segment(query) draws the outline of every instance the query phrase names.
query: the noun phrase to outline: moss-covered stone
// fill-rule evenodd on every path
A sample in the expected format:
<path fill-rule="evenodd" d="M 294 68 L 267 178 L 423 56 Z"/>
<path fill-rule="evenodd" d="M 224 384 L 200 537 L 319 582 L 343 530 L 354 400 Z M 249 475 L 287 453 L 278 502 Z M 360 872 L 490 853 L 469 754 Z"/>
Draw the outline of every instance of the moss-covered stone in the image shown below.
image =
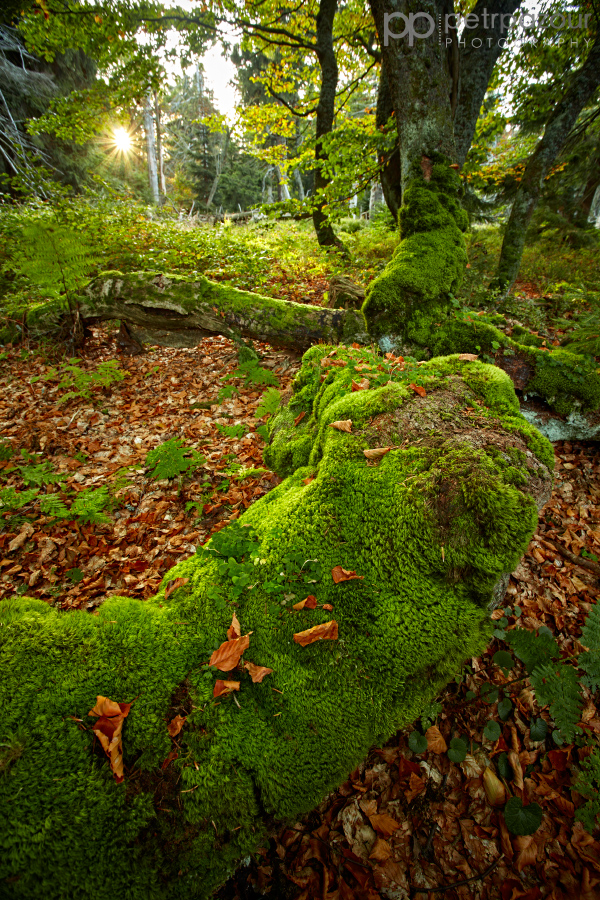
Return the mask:
<path fill-rule="evenodd" d="M 447 314 L 449 307 L 449 295 L 455 293 L 461 284 L 467 262 L 465 242 L 462 233 L 468 225 L 467 215 L 460 205 L 461 182 L 456 172 L 441 159 L 433 165 L 430 181 L 425 181 L 420 173 L 410 181 L 404 195 L 404 202 L 399 214 L 399 221 L 402 239 L 386 269 L 371 283 L 363 309 L 368 325 L 369 333 L 378 338 L 392 334 L 404 343 L 425 345 L 432 330 Z"/>
<path fill-rule="evenodd" d="M 51 900 L 205 898 L 263 839 L 273 820 L 292 819 L 314 807 L 375 746 L 416 717 L 468 657 L 482 652 L 490 636 L 489 604 L 496 581 L 517 564 L 537 523 L 537 505 L 549 485 L 552 448 L 520 415 L 510 380 L 495 367 L 448 357 L 402 371 L 369 352 L 320 345 L 306 353 L 290 404 L 275 418 L 269 460 L 288 478 L 240 517 L 256 531 L 249 589 L 239 594 L 226 571 L 233 564 L 204 554 L 185 560 L 168 573 L 157 596 L 148 601 L 111 597 L 95 614 L 58 612 L 41 601 L 23 598 L 0 602 L 0 741 L 7 770 L 0 780 L 0 884 L 10 884 L 12 898 Z M 90 730 L 89 712 L 98 694 L 133 703 L 124 727 L 125 781 L 116 785 Z M 211 654 L 223 642 L 234 610 L 245 634 L 252 632 L 245 658 L 274 672 L 256 685 L 244 669 L 226 676 L 207 666 Z M 293 634 L 333 619 L 338 623 L 340 638 L 300 647 Z M 239 694 L 212 698 L 216 677 L 241 681 Z M 171 716 L 184 712 L 188 717 L 174 745 L 166 729 Z M 363 578 L 335 585 L 330 571 L 340 564 Z M 292 610 L 309 592 L 319 599 L 316 610 Z M 379 462 L 367 459 L 365 449 L 393 447 Z M 177 576 L 190 580 L 165 598 L 166 583 Z M 237 524 L 220 533 L 235 542 L 244 530 Z M 353 392 L 351 381 L 367 377 L 372 388 Z M 350 434 L 331 427 L 333 422 L 350 419 Z M 414 393 L 411 382 L 425 387 L 425 398 Z M 307 413 L 296 428 L 298 409 Z"/>

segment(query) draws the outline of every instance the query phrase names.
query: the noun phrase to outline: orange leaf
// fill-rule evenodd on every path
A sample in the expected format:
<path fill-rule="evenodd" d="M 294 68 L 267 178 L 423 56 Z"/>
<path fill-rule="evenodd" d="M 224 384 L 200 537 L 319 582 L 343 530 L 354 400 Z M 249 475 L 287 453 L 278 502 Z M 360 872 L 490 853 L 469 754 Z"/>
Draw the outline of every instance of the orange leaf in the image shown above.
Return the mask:
<path fill-rule="evenodd" d="M 224 642 L 210 657 L 209 665 L 214 666 L 221 671 L 228 672 L 236 668 L 243 653 L 249 646 L 249 641 L 250 634 Z"/>
<path fill-rule="evenodd" d="M 177 749 L 173 748 L 168 755 L 161 765 L 161 770 L 165 770 L 172 761 L 178 757 L 178 753 Z"/>
<path fill-rule="evenodd" d="M 392 854 L 391 848 L 387 841 L 381 838 L 378 838 L 375 843 L 368 859 L 373 859 L 379 862 L 385 862 Z"/>
<path fill-rule="evenodd" d="M 167 600 L 171 594 L 175 591 L 180 587 L 188 583 L 190 579 L 188 578 L 178 578 L 168 582 L 165 592 L 165 600 Z"/>
<path fill-rule="evenodd" d="M 293 638 L 295 642 L 304 647 L 317 641 L 324 640 L 338 640 L 338 623 L 334 620 L 318 625 L 299 633 L 294 634 Z"/>
<path fill-rule="evenodd" d="M 263 666 L 259 666 L 249 661 L 245 661 L 244 666 L 248 671 L 251 677 L 253 683 L 261 683 L 264 678 L 265 677 L 273 672 L 273 669 Z"/>
<path fill-rule="evenodd" d="M 410 382 L 409 387 L 415 391 L 419 396 L 424 397 L 426 396 L 426 390 L 422 386 L 414 384 L 415 383 L 411 383 Z"/>
<path fill-rule="evenodd" d="M 517 850 L 516 868 L 519 873 L 527 866 L 532 865 L 537 861 L 538 848 L 534 838 L 531 834 L 526 836 L 518 836 L 514 838 L 515 849 Z"/>
<path fill-rule="evenodd" d="M 351 580 L 360 579 L 364 579 L 364 576 L 357 575 L 355 571 L 346 570 L 338 565 L 331 570 L 332 577 L 335 584 Z"/>
<path fill-rule="evenodd" d="M 337 430 L 349 433 L 351 433 L 352 429 L 352 420 L 340 420 L 330 423 L 330 427 L 331 427 Z"/>
<path fill-rule="evenodd" d="M 308 609 L 315 609 L 317 605 L 317 599 L 313 595 L 309 595 L 302 601 L 300 601 L 296 604 L 294 604 L 293 609 L 297 610 Z"/>
<path fill-rule="evenodd" d="M 297 428 L 298 425 L 303 419 L 306 415 L 306 411 L 302 411 L 294 420 L 294 424 Z"/>
<path fill-rule="evenodd" d="M 447 749 L 447 745 L 438 727 L 434 725 L 427 729 L 425 736 L 427 739 L 427 750 L 436 753 L 444 753 Z"/>
<path fill-rule="evenodd" d="M 303 484 L 306 485 L 310 484 L 315 478 L 315 475 L 311 475 L 304 479 L 303 480 Z"/>
<path fill-rule="evenodd" d="M 377 832 L 385 837 L 391 836 L 400 826 L 398 822 L 386 813 L 376 814 L 369 817 L 370 822 L 372 826 Z"/>
<path fill-rule="evenodd" d="M 180 732 L 187 718 L 180 715 L 176 715 L 171 721 L 168 726 L 168 731 L 169 735 L 173 738 L 177 736 Z"/>
<path fill-rule="evenodd" d="M 475 361 L 479 358 L 477 354 L 467 353 L 461 353 L 458 358 L 461 360 L 470 361 Z"/>
<path fill-rule="evenodd" d="M 239 691 L 240 687 L 240 682 L 236 681 L 230 681 L 216 680 L 213 692 L 213 697 L 223 696 L 234 691 Z"/>
<path fill-rule="evenodd" d="M 351 346 L 355 349 L 360 349 L 361 345 L 359 343 L 355 342 L 353 342 Z"/>
<path fill-rule="evenodd" d="M 241 638 L 241 627 L 238 619 L 235 612 L 233 612 L 232 621 L 227 631 L 227 638 L 229 642 L 237 638 Z"/>
<path fill-rule="evenodd" d="M 92 728 L 109 759 L 110 765 L 117 783 L 123 782 L 123 761 L 122 732 L 123 723 L 131 708 L 131 704 L 115 702 L 98 694 L 96 704 L 87 715 L 100 716 Z"/>
<path fill-rule="evenodd" d="M 323 604 L 322 608 L 327 611 L 333 611 L 333 606 L 330 604 Z"/>
<path fill-rule="evenodd" d="M 359 383 L 352 379 L 352 384 L 351 386 L 352 392 L 360 391 L 365 390 L 369 388 L 370 384 L 369 380 L 367 378 L 363 378 Z"/>
<path fill-rule="evenodd" d="M 363 451 L 364 454 L 367 459 L 380 459 L 394 448 L 390 447 L 380 448 L 367 449 Z"/>

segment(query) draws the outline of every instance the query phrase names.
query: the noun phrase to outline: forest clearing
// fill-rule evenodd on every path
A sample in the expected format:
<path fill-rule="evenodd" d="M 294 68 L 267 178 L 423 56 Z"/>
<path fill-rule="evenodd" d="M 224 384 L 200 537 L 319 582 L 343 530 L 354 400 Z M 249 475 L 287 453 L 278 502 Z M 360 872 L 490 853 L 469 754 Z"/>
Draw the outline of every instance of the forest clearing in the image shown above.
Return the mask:
<path fill-rule="evenodd" d="M 218 0 L 183 8 L 134 0 L 29 0 L 0 14 L 0 897 L 17 900 L 107 900 L 117 892 L 133 900 L 351 900 L 468 900 L 593 900 L 600 896 L 600 131 L 600 30 L 592 4 L 548 2 L 528 13 L 517 0 L 466 3 L 313 0 L 308 3 Z M 218 78 L 228 65 L 236 94 L 230 107 Z"/>

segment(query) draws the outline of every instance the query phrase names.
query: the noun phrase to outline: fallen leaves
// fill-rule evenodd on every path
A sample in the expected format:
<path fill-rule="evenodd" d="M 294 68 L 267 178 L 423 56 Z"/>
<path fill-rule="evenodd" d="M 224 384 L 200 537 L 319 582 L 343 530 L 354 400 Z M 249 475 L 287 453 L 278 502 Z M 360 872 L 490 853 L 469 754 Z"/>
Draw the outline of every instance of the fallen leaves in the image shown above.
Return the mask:
<path fill-rule="evenodd" d="M 178 578 L 168 582 L 165 592 L 165 601 L 180 587 L 190 582 L 190 578 Z"/>
<path fill-rule="evenodd" d="M 352 392 L 355 392 L 369 389 L 370 384 L 369 380 L 365 377 L 359 382 L 352 380 L 351 388 Z"/>
<path fill-rule="evenodd" d="M 246 668 L 250 675 L 253 683 L 261 683 L 265 677 L 273 672 L 272 668 L 257 665 L 250 661 L 244 661 L 244 668 Z"/>
<path fill-rule="evenodd" d="M 305 599 L 293 605 L 293 609 L 298 611 L 304 609 L 315 609 L 317 605 L 317 598 L 313 595 L 308 595 Z"/>
<path fill-rule="evenodd" d="M 223 672 L 227 672 L 231 671 L 237 667 L 244 652 L 249 646 L 250 633 L 241 637 L 225 641 L 218 649 L 213 652 L 208 664 Z"/>
<path fill-rule="evenodd" d="M 414 383 L 410 383 L 408 388 L 410 388 L 421 397 L 425 397 L 427 392 L 425 388 L 420 385 Z"/>
<path fill-rule="evenodd" d="M 294 424 L 296 428 L 305 417 L 306 415 L 306 411 L 303 411 L 297 415 L 294 420 Z"/>
<path fill-rule="evenodd" d="M 21 548 L 27 540 L 34 533 L 34 529 L 30 523 L 26 522 L 22 527 L 20 533 L 8 544 L 8 551 L 13 552 Z"/>
<path fill-rule="evenodd" d="M 447 750 L 447 744 L 438 727 L 433 725 L 424 733 L 427 740 L 427 750 L 436 753 L 445 753 Z"/>
<path fill-rule="evenodd" d="M 400 827 L 399 823 L 389 815 L 386 812 L 381 814 L 377 813 L 369 816 L 369 820 L 374 829 L 385 838 L 394 834 Z"/>
<path fill-rule="evenodd" d="M 241 627 L 238 619 L 235 612 L 233 612 L 231 625 L 229 627 L 227 631 L 227 640 L 231 641 L 241 637 Z"/>
<path fill-rule="evenodd" d="M 117 783 L 122 783 L 124 776 L 122 734 L 123 722 L 130 712 L 131 704 L 125 703 L 117 703 L 102 695 L 98 695 L 95 706 L 87 714 L 98 718 L 92 729 L 109 759 L 110 765 Z"/>
<path fill-rule="evenodd" d="M 458 359 L 465 361 L 475 361 L 479 358 L 477 354 L 467 353 L 462 353 L 458 355 Z"/>
<path fill-rule="evenodd" d="M 329 427 L 333 428 L 339 431 L 350 433 L 352 432 L 352 420 L 341 420 L 330 423 Z"/>
<path fill-rule="evenodd" d="M 216 680 L 213 691 L 213 697 L 215 698 L 226 695 L 235 691 L 240 691 L 240 682 L 231 680 L 232 681 Z"/>
<path fill-rule="evenodd" d="M 504 785 L 495 773 L 490 767 L 486 767 L 483 773 L 483 786 L 489 803 L 493 806 L 503 806 L 506 800 L 506 791 Z"/>
<path fill-rule="evenodd" d="M 365 449 L 363 452 L 367 459 L 380 459 L 394 448 L 390 446 L 383 448 L 379 448 Z"/>
<path fill-rule="evenodd" d="M 331 571 L 332 577 L 335 584 L 337 584 L 352 580 L 363 580 L 365 576 L 359 575 L 354 571 L 345 569 L 341 566 L 337 565 Z"/>
<path fill-rule="evenodd" d="M 185 722 L 187 717 L 176 715 L 171 721 L 168 725 L 168 731 L 169 735 L 173 738 L 177 736 L 180 732 Z"/>
<path fill-rule="evenodd" d="M 303 647 L 307 646 L 315 642 L 323 640 L 338 640 L 338 624 L 336 620 L 333 620 L 317 625 L 305 631 L 294 634 L 293 641 Z"/>

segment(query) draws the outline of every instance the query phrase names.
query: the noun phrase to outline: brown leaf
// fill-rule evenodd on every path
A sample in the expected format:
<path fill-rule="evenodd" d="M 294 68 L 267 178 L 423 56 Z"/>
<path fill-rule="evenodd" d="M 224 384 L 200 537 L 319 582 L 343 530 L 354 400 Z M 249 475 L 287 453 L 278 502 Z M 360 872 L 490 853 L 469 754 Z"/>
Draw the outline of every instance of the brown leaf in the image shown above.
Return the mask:
<path fill-rule="evenodd" d="M 8 544 L 8 551 L 12 552 L 15 550 L 20 549 L 30 536 L 34 533 L 34 529 L 31 524 L 27 522 L 22 527 L 20 533 Z"/>
<path fill-rule="evenodd" d="M 240 682 L 236 681 L 230 681 L 216 680 L 213 691 L 213 697 L 223 696 L 232 692 L 240 690 Z"/>
<path fill-rule="evenodd" d="M 490 767 L 486 767 L 483 773 L 483 786 L 489 802 L 492 806 L 503 806 L 506 800 L 506 791 L 504 785 L 501 781 Z"/>
<path fill-rule="evenodd" d="M 293 605 L 293 609 L 298 611 L 304 609 L 315 609 L 317 605 L 317 599 L 312 595 L 308 595 L 305 599 Z"/>
<path fill-rule="evenodd" d="M 100 717 L 91 729 L 99 740 L 108 758 L 117 783 L 121 783 L 124 777 L 123 762 L 122 731 L 123 723 L 131 708 L 131 704 L 115 702 L 98 694 L 95 706 L 89 711 L 88 715 Z"/>
<path fill-rule="evenodd" d="M 329 427 L 331 427 L 337 430 L 349 433 L 353 432 L 352 431 L 352 420 L 340 420 L 332 423 L 331 422 Z"/>
<path fill-rule="evenodd" d="M 369 817 L 371 824 L 376 831 L 385 837 L 390 836 L 401 827 L 398 822 L 386 813 L 379 813 Z"/>
<path fill-rule="evenodd" d="M 370 854 L 369 858 L 379 862 L 385 862 L 392 854 L 391 846 L 382 838 L 378 838 Z"/>
<path fill-rule="evenodd" d="M 180 715 L 176 715 L 171 721 L 168 725 L 168 731 L 169 735 L 173 738 L 177 736 L 180 732 L 186 720 L 186 717 Z"/>
<path fill-rule="evenodd" d="M 515 787 L 519 790 L 524 790 L 523 773 L 522 767 L 517 753 L 513 750 L 509 750 L 508 757 L 509 762 L 513 770 Z"/>
<path fill-rule="evenodd" d="M 468 361 L 475 361 L 479 358 L 477 354 L 467 353 L 462 353 L 457 357 L 461 360 Z"/>
<path fill-rule="evenodd" d="M 444 753 L 447 749 L 447 744 L 437 726 L 433 725 L 426 731 L 425 736 L 427 738 L 428 750 L 437 753 Z"/>
<path fill-rule="evenodd" d="M 173 593 L 180 587 L 188 583 L 190 579 L 188 578 L 178 578 L 168 582 L 165 592 L 165 600 L 167 600 L 170 596 Z"/>
<path fill-rule="evenodd" d="M 379 448 L 367 449 L 363 451 L 364 454 L 367 459 L 379 459 L 386 455 L 393 448 L 390 446 L 383 448 Z"/>
<path fill-rule="evenodd" d="M 367 378 L 363 378 L 359 383 L 352 379 L 351 391 L 353 392 L 365 390 L 369 388 L 370 384 L 369 380 Z"/>
<path fill-rule="evenodd" d="M 537 845 L 532 835 L 518 836 L 514 838 L 515 849 L 517 853 L 516 866 L 517 871 L 521 872 L 526 866 L 534 864 L 537 860 Z"/>
<path fill-rule="evenodd" d="M 265 677 L 274 671 L 270 668 L 257 665 L 250 661 L 245 661 L 244 666 L 248 671 L 251 677 L 252 683 L 261 683 L 264 678 Z"/>
<path fill-rule="evenodd" d="M 227 637 L 228 641 L 231 641 L 241 637 L 241 627 L 238 619 L 235 612 L 233 612 L 231 625 L 229 627 L 227 631 Z"/>
<path fill-rule="evenodd" d="M 315 478 L 315 475 L 311 475 L 304 479 L 303 480 L 303 484 L 306 485 L 310 484 Z"/>
<path fill-rule="evenodd" d="M 347 570 L 338 565 L 331 570 L 332 577 L 335 584 L 357 579 L 364 579 L 364 576 L 357 575 L 355 571 Z"/>
<path fill-rule="evenodd" d="M 209 665 L 214 666 L 221 671 L 228 672 L 236 668 L 243 653 L 249 646 L 249 641 L 251 631 L 248 635 L 230 640 L 223 643 L 218 649 L 213 652 L 209 661 Z"/>
<path fill-rule="evenodd" d="M 322 609 L 328 611 L 333 611 L 333 605 L 327 603 L 322 605 Z"/>
<path fill-rule="evenodd" d="M 411 383 L 410 382 L 409 387 L 416 392 L 419 396 L 424 397 L 426 396 L 426 392 L 425 388 L 419 385 L 413 384 L 415 383 Z"/>
<path fill-rule="evenodd" d="M 165 770 L 172 761 L 178 757 L 178 752 L 176 748 L 173 748 L 168 755 L 161 765 L 161 770 Z"/>
<path fill-rule="evenodd" d="M 295 427 L 297 427 L 299 423 L 303 420 L 306 415 L 306 411 L 302 411 L 296 418 L 295 416 L 294 423 Z"/>
<path fill-rule="evenodd" d="M 317 641 L 324 640 L 338 640 L 338 623 L 334 620 L 314 626 L 311 628 L 302 632 L 293 635 L 294 642 L 304 647 Z"/>

